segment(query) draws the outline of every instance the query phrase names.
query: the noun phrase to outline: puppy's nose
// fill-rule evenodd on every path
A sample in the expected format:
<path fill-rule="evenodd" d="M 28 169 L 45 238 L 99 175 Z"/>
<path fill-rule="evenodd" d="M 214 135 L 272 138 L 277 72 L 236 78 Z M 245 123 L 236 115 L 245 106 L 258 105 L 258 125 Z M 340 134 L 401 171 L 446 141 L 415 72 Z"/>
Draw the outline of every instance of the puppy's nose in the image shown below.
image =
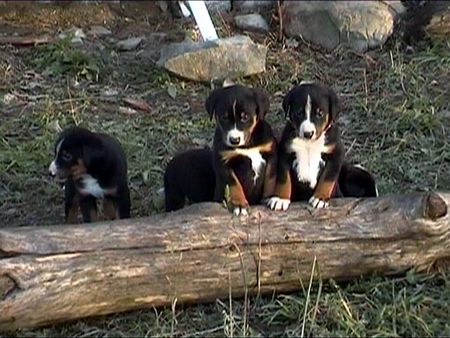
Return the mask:
<path fill-rule="evenodd" d="M 229 140 L 230 144 L 234 145 L 238 145 L 240 142 L 240 137 L 229 137 Z"/>
<path fill-rule="evenodd" d="M 305 131 L 303 134 L 304 138 L 309 139 L 311 139 L 313 137 L 314 133 L 314 131 Z"/>

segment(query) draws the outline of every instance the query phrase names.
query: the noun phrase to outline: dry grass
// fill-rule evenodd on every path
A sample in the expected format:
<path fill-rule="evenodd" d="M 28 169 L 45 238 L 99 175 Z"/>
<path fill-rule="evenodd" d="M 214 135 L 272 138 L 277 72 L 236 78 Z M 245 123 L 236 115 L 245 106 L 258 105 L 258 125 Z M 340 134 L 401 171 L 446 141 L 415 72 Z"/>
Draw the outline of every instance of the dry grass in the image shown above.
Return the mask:
<path fill-rule="evenodd" d="M 153 204 L 153 195 L 162 184 L 162 173 L 167 162 L 177 150 L 211 143 L 213 125 L 203 108 L 203 102 L 210 88 L 203 85 L 184 82 L 167 74 L 138 58 L 110 55 L 98 82 L 66 72 L 50 75 L 33 68 L 33 62 L 42 50 L 19 50 L 3 47 L 0 51 L 0 72 L 8 76 L 1 76 L 0 95 L 13 94 L 16 101 L 0 105 L 0 216 L 3 224 L 12 226 L 57 224 L 63 221 L 62 193 L 60 187 L 47 178 L 47 167 L 51 159 L 56 125 L 79 123 L 92 129 L 106 131 L 121 140 L 128 155 L 133 217 L 144 216 L 159 212 Z M 278 132 L 282 127 L 285 117 L 279 112 L 282 95 L 295 83 L 302 79 L 317 79 L 332 85 L 342 97 L 343 110 L 340 119 L 348 157 L 373 171 L 377 178 L 381 194 L 434 189 L 450 190 L 450 116 L 449 97 L 450 41 L 443 39 L 435 39 L 406 55 L 395 38 L 382 48 L 364 55 L 342 50 L 327 54 L 310 48 L 302 43 L 295 49 L 286 47 L 270 36 L 265 42 L 270 48 L 266 74 L 241 80 L 245 83 L 262 86 L 272 95 L 272 113 L 267 117 Z M 55 336 L 87 337 L 132 336 L 297 336 L 421 336 L 450 335 L 449 318 L 450 289 L 447 272 L 416 276 L 413 271 L 405 277 L 389 278 L 374 277 L 356 280 L 345 285 L 327 281 L 309 285 L 307 280 L 298 293 L 265 297 L 251 297 L 247 300 L 218 301 L 208 305 L 146 310 L 78 321 L 45 329 L 20 331 L 17 335 L 30 337 Z M 117 107 L 126 105 L 121 100 L 124 96 L 143 97 L 152 105 L 151 113 L 138 112 L 128 115 Z M 176 88 L 176 98 L 171 98 L 167 88 Z M 105 91 L 115 89 L 116 95 L 109 97 Z"/>

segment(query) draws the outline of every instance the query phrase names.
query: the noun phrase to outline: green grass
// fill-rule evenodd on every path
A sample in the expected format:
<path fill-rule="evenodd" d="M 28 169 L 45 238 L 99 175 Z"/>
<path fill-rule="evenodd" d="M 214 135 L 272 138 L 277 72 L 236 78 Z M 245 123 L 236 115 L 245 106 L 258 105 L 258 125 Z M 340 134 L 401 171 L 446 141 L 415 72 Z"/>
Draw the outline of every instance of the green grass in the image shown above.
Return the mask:
<path fill-rule="evenodd" d="M 1 68 L 8 76 L 1 85 L 0 94 L 17 91 L 23 94 L 18 103 L 2 107 L 0 130 L 0 212 L 2 223 L 14 226 L 59 224 L 63 221 L 63 198 L 60 187 L 47 178 L 47 168 L 51 160 L 57 125 L 64 126 L 75 123 L 112 134 L 121 141 L 128 155 L 133 217 L 146 216 L 158 212 L 153 203 L 153 195 L 162 185 L 162 176 L 165 165 L 177 151 L 205 143 L 211 144 L 213 124 L 203 109 L 194 109 L 193 100 L 201 105 L 209 90 L 207 86 L 181 81 L 150 65 L 145 65 L 131 58 L 122 62 L 119 69 L 106 68 L 95 83 L 94 78 L 80 77 L 77 88 L 70 82 L 78 73 L 70 68 L 60 70 L 53 77 L 43 76 L 42 85 L 31 93 L 19 90 L 19 84 L 27 81 L 24 71 L 33 69 L 36 53 L 42 57 L 55 54 L 50 47 L 33 51 L 10 51 L 20 56 L 21 62 L 10 69 L 1 62 Z M 381 194 L 439 189 L 450 190 L 450 114 L 448 84 L 450 80 L 450 42 L 443 39 L 434 39 L 429 47 L 422 47 L 412 54 L 404 54 L 395 39 L 383 48 L 369 53 L 372 59 L 341 50 L 328 55 L 312 50 L 301 44 L 297 49 L 282 49 L 279 42 L 271 41 L 266 74 L 242 79 L 243 83 L 262 86 L 272 95 L 271 112 L 267 118 L 279 133 L 284 123 L 284 116 L 280 111 L 282 97 L 293 84 L 303 79 L 320 79 L 332 85 L 342 96 L 342 111 L 339 121 L 350 161 L 361 163 L 376 175 Z M 310 286 L 305 280 L 297 293 L 249 298 L 247 305 L 241 300 L 221 300 L 210 304 L 144 310 L 82 320 L 41 329 L 19 331 L 18 335 L 27 337 L 74 336 L 88 337 L 133 336 L 299 336 L 303 331 L 306 336 L 423 336 L 450 335 L 450 300 L 449 273 L 445 271 L 428 274 L 410 274 L 397 277 L 366 277 L 343 284 L 325 280 Z M 124 96 L 144 97 L 150 104 L 153 110 L 128 115 L 118 112 Z M 101 95 L 103 88 L 118 88 L 119 96 L 105 97 Z M 167 94 L 169 86 L 176 88 L 176 99 Z M 111 60 L 105 67 L 119 67 Z"/>
<path fill-rule="evenodd" d="M 60 39 L 50 44 L 46 44 L 37 47 L 37 53 L 32 63 L 36 68 L 37 70 L 44 71 L 52 75 L 58 75 L 65 74 L 80 77 L 84 77 L 90 80 L 96 80 L 97 82 L 101 71 L 104 66 L 100 60 L 101 60 L 83 49 L 79 46 L 75 46 L 70 42 L 74 35 L 69 33 L 65 38 Z"/>

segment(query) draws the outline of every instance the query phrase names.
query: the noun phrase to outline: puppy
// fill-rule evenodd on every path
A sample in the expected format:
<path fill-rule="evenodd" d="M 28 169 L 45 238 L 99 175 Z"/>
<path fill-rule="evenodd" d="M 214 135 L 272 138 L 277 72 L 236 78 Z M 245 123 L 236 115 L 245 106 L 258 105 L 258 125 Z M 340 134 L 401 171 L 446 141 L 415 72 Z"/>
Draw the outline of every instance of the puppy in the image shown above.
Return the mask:
<path fill-rule="evenodd" d="M 301 82 L 299 86 L 294 87 L 285 97 L 282 105 L 288 121 L 283 131 L 278 152 L 278 164 L 275 194 L 268 202 L 268 206 L 274 210 L 287 210 L 291 201 L 307 200 L 314 208 L 324 208 L 328 206 L 329 199 L 340 195 L 337 184 L 340 171 L 344 158 L 344 149 L 340 139 L 340 133 L 335 122 L 339 110 L 337 97 L 333 90 L 323 85 L 309 82 Z"/>
<path fill-rule="evenodd" d="M 235 215 L 246 215 L 249 205 L 258 204 L 263 198 L 267 198 L 273 195 L 276 171 L 276 141 L 270 126 L 264 119 L 270 108 L 269 98 L 262 90 L 238 85 L 231 85 L 226 87 L 217 89 L 211 92 L 205 103 L 206 110 L 216 121 L 216 126 L 213 144 L 213 167 L 215 175 L 215 183 L 214 200 L 218 202 L 228 199 Z M 229 190 L 228 197 L 225 192 L 227 185 Z"/>
<path fill-rule="evenodd" d="M 378 197 L 378 191 L 376 183 L 373 175 L 364 168 L 359 165 L 353 165 L 348 163 L 344 163 L 342 167 L 340 172 L 338 181 L 340 190 L 344 198 L 345 197 Z"/>
<path fill-rule="evenodd" d="M 53 177 L 64 181 L 65 195 L 65 217 L 66 223 L 76 223 L 79 209 L 80 207 L 84 223 L 97 221 L 97 199 L 104 199 L 104 215 L 110 219 L 130 217 L 130 201 L 127 174 L 127 163 L 125 155 L 119 142 L 106 134 L 94 133 L 80 127 L 69 127 L 61 132 L 55 143 L 55 156 L 49 167 L 49 174 Z"/>
<path fill-rule="evenodd" d="M 196 203 L 209 201 L 213 201 L 214 197 L 215 181 L 215 175 L 212 163 L 213 159 L 213 153 L 211 149 L 193 149 L 178 154 L 169 162 L 164 174 L 164 184 L 165 206 L 166 212 L 178 210 L 184 206 L 187 199 L 191 203 Z"/>

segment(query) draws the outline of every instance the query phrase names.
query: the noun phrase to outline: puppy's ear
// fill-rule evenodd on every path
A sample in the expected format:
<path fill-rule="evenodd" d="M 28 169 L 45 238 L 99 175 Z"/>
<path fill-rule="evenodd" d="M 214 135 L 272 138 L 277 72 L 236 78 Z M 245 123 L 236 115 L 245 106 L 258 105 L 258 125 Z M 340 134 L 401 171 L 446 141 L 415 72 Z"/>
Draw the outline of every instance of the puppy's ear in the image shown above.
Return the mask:
<path fill-rule="evenodd" d="M 285 117 L 287 117 L 289 116 L 290 108 L 290 102 L 292 94 L 292 90 L 290 90 L 285 96 L 282 103 L 282 107 L 285 114 Z"/>
<path fill-rule="evenodd" d="M 205 102 L 205 108 L 208 113 L 209 114 L 211 119 L 214 117 L 215 113 L 215 109 L 216 103 L 219 93 L 220 88 L 212 91 L 207 98 Z"/>
<path fill-rule="evenodd" d="M 257 114 L 258 118 L 262 120 L 270 110 L 270 103 L 269 98 L 265 91 L 261 89 L 257 88 L 254 88 L 255 98 L 255 100 L 257 104 Z"/>
<path fill-rule="evenodd" d="M 88 142 L 83 145 L 83 160 L 86 168 L 94 167 L 99 168 L 105 165 L 105 157 L 106 153 L 105 148 L 100 140 L 92 140 Z"/>
<path fill-rule="evenodd" d="M 331 119 L 333 122 L 335 121 L 340 110 L 340 106 L 339 101 L 337 95 L 334 91 L 334 90 L 330 88 L 328 89 L 329 105 L 329 110 Z"/>

